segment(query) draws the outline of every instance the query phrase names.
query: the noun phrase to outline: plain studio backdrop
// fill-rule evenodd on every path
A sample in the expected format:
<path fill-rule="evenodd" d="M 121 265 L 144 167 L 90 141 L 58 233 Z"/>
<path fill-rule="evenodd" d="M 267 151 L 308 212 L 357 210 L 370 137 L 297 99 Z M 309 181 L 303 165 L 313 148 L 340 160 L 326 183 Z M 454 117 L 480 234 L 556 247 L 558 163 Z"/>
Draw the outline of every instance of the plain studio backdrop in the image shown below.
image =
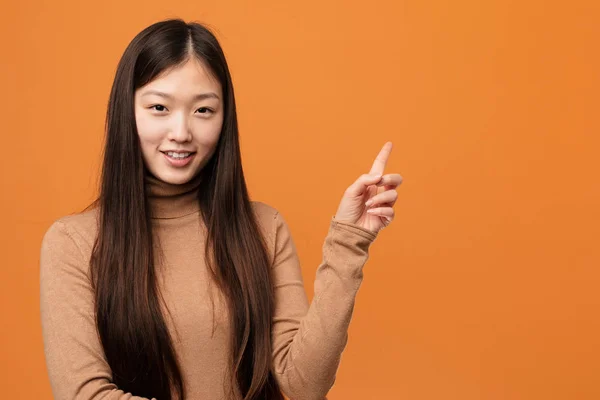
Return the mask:
<path fill-rule="evenodd" d="M 599 97 L 600 89 L 600 3 L 596 1 L 418 0 L 402 1 L 160 1 L 53 2 L 39 1 L 3 1 L 0 14 L 1 58 L 0 66 L 2 154 L 0 158 L 2 216 L 0 282 L 0 386 L 6 399 L 51 399 L 51 392 L 44 361 L 39 310 L 39 252 L 42 235 L 56 218 L 86 207 L 96 193 L 107 99 L 118 60 L 132 36 L 149 24 L 172 16 L 199 21 L 214 29 L 228 57 L 237 97 L 243 160 L 252 198 L 273 205 L 285 215 L 296 240 L 309 299 L 328 224 L 346 187 L 368 169 L 385 140 L 395 142 L 387 171 L 403 174 L 395 221 L 374 243 L 357 300 L 348 343 L 329 399 L 492 400 L 600 399 L 600 271 Z"/>

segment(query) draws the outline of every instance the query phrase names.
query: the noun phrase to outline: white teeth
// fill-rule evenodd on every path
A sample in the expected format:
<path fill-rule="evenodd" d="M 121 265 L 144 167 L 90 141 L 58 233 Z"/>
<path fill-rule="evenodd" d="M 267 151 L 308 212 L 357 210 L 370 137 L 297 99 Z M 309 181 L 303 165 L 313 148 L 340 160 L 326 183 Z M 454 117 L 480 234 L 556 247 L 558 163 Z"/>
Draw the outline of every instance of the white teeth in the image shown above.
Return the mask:
<path fill-rule="evenodd" d="M 167 152 L 167 155 L 172 158 L 176 158 L 181 159 L 188 157 L 191 153 L 183 153 Z"/>

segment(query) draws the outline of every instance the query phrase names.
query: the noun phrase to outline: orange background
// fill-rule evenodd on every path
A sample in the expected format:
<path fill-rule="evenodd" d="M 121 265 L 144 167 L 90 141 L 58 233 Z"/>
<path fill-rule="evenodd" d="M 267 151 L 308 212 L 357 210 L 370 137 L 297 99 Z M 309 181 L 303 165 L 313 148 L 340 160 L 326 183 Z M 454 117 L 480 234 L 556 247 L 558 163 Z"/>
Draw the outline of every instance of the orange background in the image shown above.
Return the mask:
<path fill-rule="evenodd" d="M 51 399 L 51 393 L 44 362 L 39 312 L 39 248 L 43 233 L 56 218 L 80 209 L 93 199 L 98 175 L 106 104 L 116 65 L 127 43 L 144 27 L 162 18 L 177 16 L 206 23 L 215 30 L 228 56 L 237 95 L 245 170 L 252 197 L 277 207 L 288 220 L 297 244 L 309 297 L 328 223 L 345 188 L 368 168 L 386 139 L 395 142 L 388 170 L 404 175 L 394 223 L 374 243 L 356 305 L 349 341 L 330 399 L 490 399 L 600 399 L 600 249 L 599 121 L 600 65 L 600 5 L 598 1 L 417 0 L 405 1 L 166 1 L 47 2 L 41 1 L 5 1 L 1 13 L 2 61 L 0 65 L 3 155 L 0 159 L 2 202 L 0 289 L 0 385 L 5 399 Z"/>

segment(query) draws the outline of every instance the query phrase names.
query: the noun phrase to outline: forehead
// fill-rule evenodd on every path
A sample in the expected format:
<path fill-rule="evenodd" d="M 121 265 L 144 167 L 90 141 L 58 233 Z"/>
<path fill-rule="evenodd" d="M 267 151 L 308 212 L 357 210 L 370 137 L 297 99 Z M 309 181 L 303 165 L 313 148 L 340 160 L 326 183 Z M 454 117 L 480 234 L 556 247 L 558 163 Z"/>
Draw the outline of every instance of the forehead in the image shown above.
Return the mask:
<path fill-rule="evenodd" d="M 169 93 L 176 97 L 185 97 L 188 95 L 195 95 L 200 92 L 216 92 L 221 98 L 221 85 L 208 66 L 195 58 L 191 58 L 183 64 L 164 71 L 147 84 L 136 91 L 141 95 L 148 91 L 154 90 Z"/>

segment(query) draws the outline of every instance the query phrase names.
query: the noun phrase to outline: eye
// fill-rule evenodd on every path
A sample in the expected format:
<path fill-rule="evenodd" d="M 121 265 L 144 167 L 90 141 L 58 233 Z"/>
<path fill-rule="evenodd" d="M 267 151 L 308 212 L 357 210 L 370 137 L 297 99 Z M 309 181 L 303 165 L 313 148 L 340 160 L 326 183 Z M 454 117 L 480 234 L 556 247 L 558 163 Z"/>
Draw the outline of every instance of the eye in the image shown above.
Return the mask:
<path fill-rule="evenodd" d="M 165 109 L 167 108 L 162 105 L 158 104 L 154 105 L 149 107 L 149 108 L 160 112 L 167 110 Z"/>
<path fill-rule="evenodd" d="M 200 114 L 204 114 L 213 113 L 213 110 L 209 108 L 205 107 L 202 107 L 197 110 L 198 111 L 200 111 Z"/>

